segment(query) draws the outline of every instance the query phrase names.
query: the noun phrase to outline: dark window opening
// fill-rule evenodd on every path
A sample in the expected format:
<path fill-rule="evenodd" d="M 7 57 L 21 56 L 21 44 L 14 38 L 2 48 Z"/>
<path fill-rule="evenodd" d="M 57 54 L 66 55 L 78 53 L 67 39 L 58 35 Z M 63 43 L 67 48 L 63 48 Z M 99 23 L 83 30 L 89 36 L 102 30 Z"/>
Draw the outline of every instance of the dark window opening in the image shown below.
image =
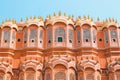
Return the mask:
<path fill-rule="evenodd" d="M 108 41 L 105 42 L 108 43 Z"/>
<path fill-rule="evenodd" d="M 77 42 L 80 43 L 80 41 Z"/>
<path fill-rule="evenodd" d="M 70 43 L 72 43 L 72 40 L 69 40 Z"/>
<path fill-rule="evenodd" d="M 31 41 L 34 42 L 34 40 Z"/>
<path fill-rule="evenodd" d="M 14 41 L 11 42 L 14 43 Z"/>
<path fill-rule="evenodd" d="M 88 39 L 86 39 L 86 42 L 88 42 Z"/>
<path fill-rule="evenodd" d="M 23 42 L 26 43 L 26 41 Z"/>
<path fill-rule="evenodd" d="M 101 42 L 102 40 L 100 37 L 99 41 Z"/>
<path fill-rule="evenodd" d="M 113 38 L 113 42 L 116 42 L 115 38 L 114 40 Z"/>
<path fill-rule="evenodd" d="M 18 39 L 18 43 L 19 42 L 22 40 Z"/>
<path fill-rule="evenodd" d="M 62 37 L 58 37 L 58 42 L 62 42 Z"/>
<path fill-rule="evenodd" d="M 39 42 L 42 43 L 42 41 Z"/>
<path fill-rule="evenodd" d="M 6 43 L 7 43 L 7 40 L 3 41 Z"/>
<path fill-rule="evenodd" d="M 48 42 L 49 43 L 51 43 L 50 39 Z"/>

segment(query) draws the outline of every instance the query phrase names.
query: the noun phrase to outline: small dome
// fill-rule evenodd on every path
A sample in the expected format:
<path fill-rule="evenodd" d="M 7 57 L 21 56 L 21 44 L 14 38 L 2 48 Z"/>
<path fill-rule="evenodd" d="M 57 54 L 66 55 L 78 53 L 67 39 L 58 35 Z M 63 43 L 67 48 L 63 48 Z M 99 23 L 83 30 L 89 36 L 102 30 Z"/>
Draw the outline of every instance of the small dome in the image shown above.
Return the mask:
<path fill-rule="evenodd" d="M 2 24 L 1 27 L 1 28 L 5 28 L 3 27 L 9 26 L 11 28 L 16 28 L 14 29 L 18 30 L 18 26 L 12 22 L 6 22 Z"/>
<path fill-rule="evenodd" d="M 46 21 L 46 25 L 50 24 L 53 25 L 58 22 L 62 22 L 66 24 L 66 25 L 70 24 L 74 25 L 74 24 L 73 20 L 68 18 L 69 17 L 63 16 L 52 16 L 54 17 L 47 18 Z"/>
<path fill-rule="evenodd" d="M 80 26 L 84 26 L 82 25 L 87 24 L 91 26 L 96 26 L 96 24 L 92 21 L 89 19 L 83 20 L 85 19 L 78 19 L 76 22 L 75 26 L 79 25 Z"/>
<path fill-rule="evenodd" d="M 44 21 L 39 19 L 30 19 L 26 21 L 26 26 L 28 27 L 33 24 L 34 24 L 40 27 L 40 26 L 44 26 Z"/>
<path fill-rule="evenodd" d="M 119 27 L 119 24 L 115 22 L 108 22 L 104 23 L 104 25 L 102 29 L 106 28 L 104 27 L 109 28 L 110 26 L 114 26 Z"/>

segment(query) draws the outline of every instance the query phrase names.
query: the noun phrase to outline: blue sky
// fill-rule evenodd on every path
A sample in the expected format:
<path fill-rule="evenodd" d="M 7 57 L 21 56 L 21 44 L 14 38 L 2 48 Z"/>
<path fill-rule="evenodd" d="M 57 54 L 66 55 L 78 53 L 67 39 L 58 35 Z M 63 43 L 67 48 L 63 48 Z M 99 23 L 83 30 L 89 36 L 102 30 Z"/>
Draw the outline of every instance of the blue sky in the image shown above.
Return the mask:
<path fill-rule="evenodd" d="M 27 15 L 28 17 L 33 16 L 35 16 L 33 15 L 40 16 L 38 15 L 45 17 L 50 14 L 53 15 L 54 12 L 58 13 L 58 11 L 61 11 L 63 14 L 64 12 L 68 15 L 74 15 L 75 17 L 79 15 L 81 16 L 88 15 L 89 15 L 95 19 L 99 16 L 101 20 L 111 17 L 113 17 L 119 21 L 120 23 L 120 0 L 1 0 L 0 3 L 0 23 L 3 19 L 6 20 L 8 18 L 15 19 L 19 22 L 22 17 L 24 21 Z"/>

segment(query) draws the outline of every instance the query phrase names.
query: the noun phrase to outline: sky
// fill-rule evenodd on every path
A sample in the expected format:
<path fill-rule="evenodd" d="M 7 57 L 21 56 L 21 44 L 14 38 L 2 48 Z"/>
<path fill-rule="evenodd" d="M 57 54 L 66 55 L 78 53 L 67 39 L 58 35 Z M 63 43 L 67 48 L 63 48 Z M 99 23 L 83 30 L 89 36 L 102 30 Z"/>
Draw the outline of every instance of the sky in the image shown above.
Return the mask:
<path fill-rule="evenodd" d="M 25 17 L 35 16 L 33 15 L 38 16 L 43 16 L 45 18 L 48 14 L 53 15 L 55 11 L 57 14 L 60 10 L 63 14 L 64 12 L 68 15 L 74 15 L 75 17 L 80 16 L 88 15 L 94 19 L 95 20 L 98 18 L 96 17 L 100 17 L 100 20 L 105 20 L 107 18 L 114 18 L 118 20 L 120 23 L 120 0 L 0 0 L 0 24 L 1 24 L 2 20 L 5 20 L 9 18 L 14 19 L 15 19 L 19 22 L 21 18 L 24 20 L 27 18 Z"/>

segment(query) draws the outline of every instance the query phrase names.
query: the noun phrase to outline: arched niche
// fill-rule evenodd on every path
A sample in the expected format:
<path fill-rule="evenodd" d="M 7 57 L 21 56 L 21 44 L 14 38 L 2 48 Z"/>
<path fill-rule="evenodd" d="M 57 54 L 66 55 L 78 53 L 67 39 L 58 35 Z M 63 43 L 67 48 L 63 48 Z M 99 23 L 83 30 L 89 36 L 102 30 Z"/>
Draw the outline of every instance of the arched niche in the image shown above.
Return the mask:
<path fill-rule="evenodd" d="M 0 71 L 0 80 L 4 80 L 5 76 L 4 77 L 5 73 L 5 72 L 1 70 Z"/>
<path fill-rule="evenodd" d="M 35 73 L 34 69 L 30 68 L 29 68 L 27 69 L 26 70 L 26 80 L 35 80 Z"/>
<path fill-rule="evenodd" d="M 76 76 L 75 69 L 71 67 L 69 69 L 69 80 L 76 80 Z"/>
<path fill-rule="evenodd" d="M 44 79 L 47 80 L 52 80 L 52 73 L 53 75 L 51 68 L 46 68 L 45 71 Z"/>
<path fill-rule="evenodd" d="M 95 80 L 95 70 L 92 68 L 89 67 L 85 69 L 85 73 L 86 75 L 85 76 L 86 80 Z"/>
<path fill-rule="evenodd" d="M 66 80 L 66 78 L 68 75 L 67 74 L 67 70 L 65 66 L 61 64 L 57 64 L 54 68 L 54 80 Z"/>

